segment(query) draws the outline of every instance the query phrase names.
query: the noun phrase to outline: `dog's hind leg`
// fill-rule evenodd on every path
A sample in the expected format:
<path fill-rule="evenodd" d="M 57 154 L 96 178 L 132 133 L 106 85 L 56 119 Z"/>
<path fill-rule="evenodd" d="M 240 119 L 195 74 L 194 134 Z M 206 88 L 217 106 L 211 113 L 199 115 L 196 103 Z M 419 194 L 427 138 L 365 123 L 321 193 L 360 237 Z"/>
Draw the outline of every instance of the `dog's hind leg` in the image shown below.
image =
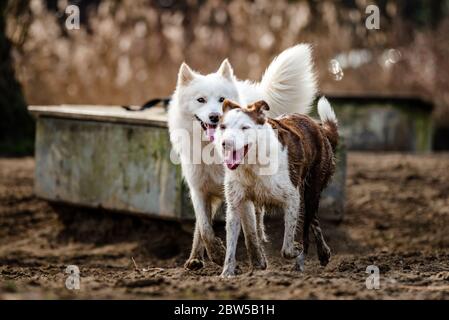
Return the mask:
<path fill-rule="evenodd" d="M 302 243 L 302 251 L 296 259 L 294 269 L 303 272 L 305 269 L 305 259 L 309 243 L 308 242 L 308 235 L 309 223 L 306 216 L 305 209 L 304 184 L 299 187 L 300 204 L 298 212 L 298 216 L 297 231 L 299 231 L 298 237 Z"/>
<path fill-rule="evenodd" d="M 282 257 L 286 259 L 294 259 L 300 255 L 303 251 L 302 244 L 302 238 L 300 238 L 300 243 L 295 243 L 295 238 L 297 229 L 297 225 L 299 216 L 301 216 L 300 211 L 300 203 L 302 200 L 299 192 L 295 192 L 295 194 L 289 195 L 287 198 L 287 202 L 284 209 L 284 222 L 285 226 L 284 233 L 284 239 L 282 248 L 281 253 Z"/>
<path fill-rule="evenodd" d="M 223 244 L 220 238 L 216 237 L 212 225 L 212 217 L 211 202 L 209 198 L 205 195 L 196 191 L 191 190 L 191 195 L 192 201 L 194 208 L 199 231 L 200 234 L 208 255 L 211 260 L 222 267 L 224 259 L 225 253 L 225 249 Z"/>
<path fill-rule="evenodd" d="M 307 222 L 304 227 L 304 244 L 305 252 L 307 252 L 308 244 L 309 240 L 308 238 L 309 228 L 311 227 L 315 240 L 317 249 L 317 254 L 321 265 L 324 266 L 328 264 L 330 257 L 331 253 L 330 249 L 326 243 L 319 222 L 317 215 L 319 206 L 320 193 L 318 188 L 313 189 L 312 186 L 306 188 L 305 193 L 305 202 L 306 218 Z"/>
<path fill-rule="evenodd" d="M 259 234 L 257 217 L 255 211 L 254 205 L 251 203 L 247 205 L 248 210 L 246 212 L 242 212 L 241 217 L 242 226 L 245 238 L 245 242 L 250 261 L 252 268 L 264 270 L 267 266 L 266 258 L 265 255 Z"/>
<path fill-rule="evenodd" d="M 307 256 L 310 243 L 310 239 L 309 236 L 310 232 L 310 228 L 311 222 L 309 221 L 309 217 L 305 216 L 304 219 L 303 236 L 303 240 L 304 254 Z"/>
<path fill-rule="evenodd" d="M 307 256 L 310 243 L 309 235 L 310 233 L 310 229 L 312 217 L 309 213 L 314 211 L 313 210 L 312 205 L 313 195 L 311 192 L 310 186 L 304 186 L 304 188 L 303 195 L 304 193 L 303 210 L 304 222 L 302 231 L 303 241 L 304 250 L 304 254 Z"/>
<path fill-rule="evenodd" d="M 201 237 L 198 221 L 196 221 L 195 226 L 192 248 L 189 259 L 186 262 L 184 266 L 186 269 L 195 270 L 201 269 L 204 265 L 203 259 L 204 257 L 204 246 Z"/>
<path fill-rule="evenodd" d="M 321 265 L 325 267 L 328 263 L 330 259 L 331 253 L 331 251 L 324 238 L 322 230 L 320 226 L 318 218 L 315 216 L 313 220 L 311 225 L 313 234 L 315 238 L 317 250 L 318 257 Z"/>

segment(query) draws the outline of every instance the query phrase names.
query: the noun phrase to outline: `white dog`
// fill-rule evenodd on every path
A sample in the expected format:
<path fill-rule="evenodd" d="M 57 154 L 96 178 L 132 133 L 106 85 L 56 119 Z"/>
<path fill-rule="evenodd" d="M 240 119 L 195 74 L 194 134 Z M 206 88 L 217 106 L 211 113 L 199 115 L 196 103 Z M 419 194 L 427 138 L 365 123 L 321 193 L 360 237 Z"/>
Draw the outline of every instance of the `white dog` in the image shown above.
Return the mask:
<path fill-rule="evenodd" d="M 191 70 L 187 64 L 183 63 L 180 68 L 178 75 L 177 87 L 172 97 L 168 113 L 168 123 L 173 150 L 178 154 L 180 159 L 183 175 L 189 187 L 196 218 L 196 223 L 191 254 L 185 265 L 189 269 L 200 269 L 203 265 L 204 247 L 210 259 L 221 266 L 224 261 L 225 249 L 220 239 L 215 236 L 212 226 L 213 217 L 216 210 L 224 199 L 223 183 L 224 179 L 224 169 L 221 163 L 208 163 L 192 161 L 192 152 L 198 153 L 193 146 L 199 146 L 199 153 L 210 146 L 212 148 L 216 128 L 222 114 L 222 105 L 224 100 L 228 99 L 242 103 L 247 104 L 263 99 L 271 106 L 270 116 L 293 112 L 307 113 L 316 93 L 316 84 L 310 46 L 305 44 L 299 44 L 284 51 L 271 63 L 264 74 L 260 83 L 254 83 L 247 81 L 240 81 L 235 78 L 232 67 L 227 59 L 223 61 L 218 71 L 207 75 L 202 75 Z M 260 237 L 264 238 L 263 231 L 263 211 L 257 214 Z M 180 139 L 180 131 L 188 134 L 190 140 Z"/>

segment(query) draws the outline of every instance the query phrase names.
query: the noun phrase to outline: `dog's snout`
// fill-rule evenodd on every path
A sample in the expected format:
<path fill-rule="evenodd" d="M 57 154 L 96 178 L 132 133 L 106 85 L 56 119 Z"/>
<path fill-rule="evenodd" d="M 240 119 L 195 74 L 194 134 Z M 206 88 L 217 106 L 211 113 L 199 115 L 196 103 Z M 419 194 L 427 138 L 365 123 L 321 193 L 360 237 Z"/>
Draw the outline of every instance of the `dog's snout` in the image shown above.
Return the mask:
<path fill-rule="evenodd" d="M 224 149 L 233 149 L 234 147 L 234 142 L 231 140 L 224 140 L 222 143 L 223 150 Z"/>
<path fill-rule="evenodd" d="M 220 116 L 220 114 L 216 112 L 212 113 L 210 113 L 209 115 L 209 119 L 213 124 L 214 122 L 214 124 L 219 122 Z"/>

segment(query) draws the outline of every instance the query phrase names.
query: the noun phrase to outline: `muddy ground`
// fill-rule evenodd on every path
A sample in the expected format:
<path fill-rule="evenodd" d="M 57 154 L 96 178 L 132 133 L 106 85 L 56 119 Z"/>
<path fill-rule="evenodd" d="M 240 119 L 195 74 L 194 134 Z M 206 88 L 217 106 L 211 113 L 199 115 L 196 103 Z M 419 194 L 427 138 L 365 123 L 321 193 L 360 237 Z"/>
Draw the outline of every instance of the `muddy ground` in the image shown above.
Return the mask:
<path fill-rule="evenodd" d="M 0 159 L 0 298 L 50 298 L 150 298 L 199 298 L 349 299 L 357 298 L 408 299 L 449 299 L 449 154 L 415 156 L 395 154 L 372 154 L 350 153 L 348 160 L 347 203 L 344 221 L 339 225 L 328 223 L 322 226 L 334 255 L 326 268 L 319 267 L 314 251 L 309 256 L 304 274 L 292 271 L 292 264 L 280 259 L 280 237 L 282 230 L 279 220 L 273 219 L 266 222 L 271 241 L 267 246 L 270 267 L 265 271 L 249 272 L 243 243 L 238 246 L 241 275 L 231 279 L 219 279 L 220 267 L 208 262 L 204 269 L 194 272 L 184 270 L 182 266 L 189 253 L 191 237 L 190 226 L 108 212 L 50 204 L 35 197 L 33 190 L 34 159 Z M 66 265 L 77 265 L 81 272 L 81 288 L 75 292 L 65 288 Z M 366 267 L 373 264 L 380 268 L 380 290 L 367 290 L 365 286 Z M 215 227 L 223 237 L 223 225 L 219 224 Z"/>

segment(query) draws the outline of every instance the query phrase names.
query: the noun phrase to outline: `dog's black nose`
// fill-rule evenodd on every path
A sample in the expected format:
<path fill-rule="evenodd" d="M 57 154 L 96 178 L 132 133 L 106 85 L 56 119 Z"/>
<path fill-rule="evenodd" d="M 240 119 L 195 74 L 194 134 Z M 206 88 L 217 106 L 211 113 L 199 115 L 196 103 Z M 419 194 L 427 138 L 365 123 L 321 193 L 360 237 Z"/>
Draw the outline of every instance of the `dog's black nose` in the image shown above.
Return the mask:
<path fill-rule="evenodd" d="M 214 122 L 214 124 L 219 122 L 220 116 L 220 114 L 218 113 L 210 113 L 209 115 L 209 119 L 213 124 Z"/>

